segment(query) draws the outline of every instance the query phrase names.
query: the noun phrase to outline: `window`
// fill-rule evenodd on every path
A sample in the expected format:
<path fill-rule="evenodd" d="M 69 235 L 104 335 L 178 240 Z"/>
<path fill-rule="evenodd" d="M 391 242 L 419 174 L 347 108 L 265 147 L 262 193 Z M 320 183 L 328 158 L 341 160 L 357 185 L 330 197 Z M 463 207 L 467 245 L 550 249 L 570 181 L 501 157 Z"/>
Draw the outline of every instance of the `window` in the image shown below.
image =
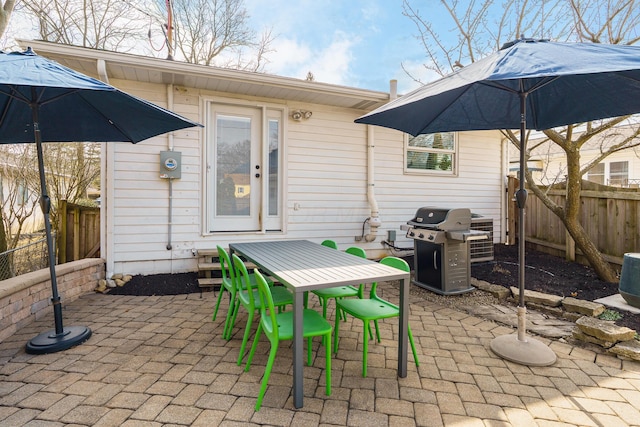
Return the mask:
<path fill-rule="evenodd" d="M 628 161 L 619 161 L 617 162 L 611 162 L 609 165 L 609 185 L 614 186 L 619 186 L 626 187 L 628 184 Z"/>
<path fill-rule="evenodd" d="M 17 191 L 17 195 L 16 202 L 18 206 L 22 206 L 26 204 L 29 198 L 29 191 L 27 186 L 25 182 L 22 182 L 18 184 Z"/>
<path fill-rule="evenodd" d="M 406 172 L 422 172 L 448 174 L 453 175 L 456 171 L 456 152 L 457 146 L 455 133 L 436 133 L 434 134 L 425 134 L 414 137 L 410 136 L 406 139 Z"/>
<path fill-rule="evenodd" d="M 596 183 L 604 185 L 605 183 L 605 163 L 599 163 L 587 172 L 587 180 Z"/>

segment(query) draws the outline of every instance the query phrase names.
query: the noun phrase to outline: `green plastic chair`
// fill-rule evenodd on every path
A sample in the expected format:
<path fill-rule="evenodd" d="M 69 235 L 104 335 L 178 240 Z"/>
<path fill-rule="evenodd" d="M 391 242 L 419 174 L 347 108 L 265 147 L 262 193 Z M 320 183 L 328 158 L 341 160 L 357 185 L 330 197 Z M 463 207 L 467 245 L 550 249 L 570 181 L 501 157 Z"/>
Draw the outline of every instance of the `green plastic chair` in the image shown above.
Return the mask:
<path fill-rule="evenodd" d="M 238 366 L 240 366 L 244 357 L 246 347 L 249 337 L 254 316 L 256 310 L 261 308 L 260 300 L 258 296 L 258 290 L 255 283 L 251 283 L 251 275 L 256 283 L 258 278 L 255 274 L 249 275 L 246 267 L 243 261 L 234 253 L 232 256 L 235 273 L 237 280 L 237 300 L 230 328 L 234 325 L 240 305 L 244 306 L 248 314 L 244 335 L 237 361 Z M 293 295 L 286 289 L 282 286 L 272 286 L 268 284 L 270 286 L 273 304 L 280 309 L 293 304 Z M 261 275 L 264 281 L 267 280 Z"/>
<path fill-rule="evenodd" d="M 322 242 L 321 245 L 332 248 L 333 249 L 338 249 L 338 247 L 337 243 L 333 240 L 327 239 Z"/>
<path fill-rule="evenodd" d="M 235 273 L 235 269 L 232 264 L 228 253 L 225 249 L 218 245 L 216 246 L 221 267 L 222 282 L 212 319 L 212 322 L 216 320 L 224 292 L 229 292 L 230 297 L 229 310 L 228 309 L 222 336 L 225 340 L 231 340 L 232 322 L 231 324 L 234 314 L 234 309 L 237 302 L 236 298 L 237 294 L 237 279 Z M 249 276 L 250 283 L 251 283 L 255 289 L 255 278 L 252 272 Z M 274 284 L 268 279 L 267 279 L 269 284 Z M 247 287 L 243 285 L 243 290 Z"/>
<path fill-rule="evenodd" d="M 233 268 L 227 251 L 217 244 L 218 255 L 221 266 L 222 281 L 221 286 L 212 319 L 215 322 L 222 299 L 224 293 L 227 292 L 230 294 L 230 301 L 222 336 L 226 339 L 230 339 L 231 328 L 229 328 L 230 322 L 233 316 L 233 309 L 236 303 L 236 281 Z"/>
<path fill-rule="evenodd" d="M 276 313 L 272 294 L 274 289 L 269 287 L 261 273 L 255 270 L 260 301 L 260 322 L 248 358 L 245 371 L 249 370 L 261 333 L 264 332 L 270 342 L 271 346 L 257 401 L 255 407 L 256 412 L 260 409 L 277 352 L 280 340 L 293 340 L 293 311 Z M 322 336 L 325 347 L 325 358 L 326 396 L 331 395 L 331 342 L 332 326 L 317 311 L 310 309 L 303 309 L 303 335 L 307 340 L 307 364 L 312 365 L 312 337 Z"/>
<path fill-rule="evenodd" d="M 378 327 L 378 320 L 388 318 L 399 317 L 399 307 L 383 299 L 376 294 L 377 284 L 373 282 L 369 299 L 352 299 L 336 300 L 337 308 L 342 310 L 348 314 L 363 321 L 364 331 L 364 337 L 371 335 L 370 322 L 374 321 L 376 332 L 377 341 L 380 342 L 380 335 Z M 403 259 L 395 257 L 384 257 L 380 263 L 409 272 L 410 268 L 408 264 Z M 368 339 L 364 338 L 363 351 L 362 377 L 366 377 L 367 369 Z M 415 363 L 419 367 L 419 362 L 410 326 L 408 326 L 408 335 L 412 350 Z M 338 341 L 340 316 L 336 316 L 335 324 L 334 347 L 334 352 L 337 352 L 338 346 Z"/>
<path fill-rule="evenodd" d="M 327 307 L 329 299 L 341 299 L 347 297 L 354 297 L 363 298 L 364 286 L 362 283 L 359 287 L 351 286 L 338 286 L 324 289 L 320 289 L 312 291 L 320 300 L 323 308 L 323 317 L 327 319 Z M 345 252 L 362 258 L 366 258 L 366 251 L 359 247 L 349 247 Z M 339 312 L 345 321 L 346 319 L 344 313 Z"/>

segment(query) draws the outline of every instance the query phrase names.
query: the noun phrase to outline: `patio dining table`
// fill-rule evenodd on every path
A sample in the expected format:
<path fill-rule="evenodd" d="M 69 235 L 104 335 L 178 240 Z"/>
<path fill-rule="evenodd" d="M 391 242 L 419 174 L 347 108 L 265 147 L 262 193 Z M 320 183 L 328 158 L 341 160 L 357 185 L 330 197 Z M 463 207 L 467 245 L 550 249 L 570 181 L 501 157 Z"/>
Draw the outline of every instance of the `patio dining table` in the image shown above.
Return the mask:
<path fill-rule="evenodd" d="M 260 270 L 277 280 L 294 293 L 293 388 L 294 407 L 299 408 L 303 407 L 303 372 L 304 360 L 302 324 L 304 293 L 313 290 L 348 285 L 396 280 L 400 280 L 400 285 L 398 351 L 398 377 L 407 377 L 409 293 L 409 273 L 369 260 L 365 259 L 306 240 L 279 240 L 239 243 L 233 243 L 229 245 L 231 251 L 254 263 Z"/>

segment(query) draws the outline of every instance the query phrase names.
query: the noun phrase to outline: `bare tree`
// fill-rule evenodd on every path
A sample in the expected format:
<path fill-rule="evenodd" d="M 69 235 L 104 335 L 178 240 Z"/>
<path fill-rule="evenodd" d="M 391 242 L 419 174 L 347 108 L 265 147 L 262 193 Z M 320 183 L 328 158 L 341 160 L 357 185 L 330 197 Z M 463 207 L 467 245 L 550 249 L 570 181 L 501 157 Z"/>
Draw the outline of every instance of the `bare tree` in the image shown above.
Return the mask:
<path fill-rule="evenodd" d="M 37 19 L 39 35 L 42 40 L 64 44 L 116 51 L 128 51 L 134 48 L 136 44 L 145 39 L 145 34 L 140 24 L 145 18 L 143 13 L 128 2 L 119 0 L 31 0 L 24 2 L 25 9 Z"/>
<path fill-rule="evenodd" d="M 4 34 L 8 26 L 10 18 L 14 8 L 15 4 L 15 0 L 5 0 L 0 9 L 0 37 Z"/>
<path fill-rule="evenodd" d="M 0 209 L 2 213 L 7 249 L 13 249 L 17 246 L 25 228 L 27 221 L 34 219 L 34 215 L 39 205 L 39 186 L 35 148 L 34 144 L 13 144 L 0 146 L 0 151 L 3 161 L 0 165 L 0 171 L 2 178 L 2 190 L 0 200 Z"/>
<path fill-rule="evenodd" d="M 270 50 L 269 46 L 273 39 L 271 31 L 267 30 L 258 37 L 255 31 L 249 27 L 249 16 L 242 0 L 174 0 L 166 3 L 170 8 L 167 13 L 173 20 L 176 53 L 187 62 L 205 65 L 214 65 L 223 67 L 259 71 L 264 65 L 265 56 Z"/>
<path fill-rule="evenodd" d="M 492 1 L 459 2 L 455 0 L 440 0 L 441 5 L 448 14 L 449 21 L 447 29 L 458 36 L 454 41 L 442 37 L 440 28 L 424 17 L 421 11 L 408 0 L 403 0 L 403 13 L 413 21 L 418 31 L 418 38 L 425 48 L 426 56 L 425 68 L 444 75 L 497 49 L 506 42 L 521 37 L 548 38 L 564 41 L 586 41 L 598 43 L 625 44 L 630 45 L 639 42 L 640 4 L 635 0 L 511 0 L 498 4 Z M 612 153 L 637 146 L 640 126 L 636 125 L 633 131 L 623 138 L 603 138 L 600 156 L 587 164 L 581 164 L 581 150 L 588 141 L 599 138 L 629 118 L 620 117 L 591 123 L 570 125 L 562 130 L 554 129 L 544 131 L 546 138 L 556 144 L 564 151 L 566 158 L 566 196 L 564 205 L 559 205 L 546 195 L 545 190 L 537 185 L 528 169 L 524 174 L 528 186 L 563 223 L 578 247 L 601 279 L 610 282 L 617 282 L 616 273 L 591 240 L 580 222 L 580 199 L 582 184 L 582 175 Z M 520 150 L 520 136 L 509 130 L 502 130 L 503 134 Z M 534 147 L 528 147 L 525 154 L 528 159 Z"/>
<path fill-rule="evenodd" d="M 14 144 L 0 146 L 0 154 L 3 160 L 0 164 L 0 171 L 2 178 L 2 196 L 0 202 L 0 207 L 4 215 L 3 219 L 8 248 L 15 248 L 24 232 L 26 221 L 32 221 L 38 208 L 41 193 L 38 168 L 34 144 Z M 95 182 L 100 175 L 99 143 L 50 143 L 43 146 L 47 186 L 53 203 L 51 212 L 52 224 L 57 224 L 57 201 L 66 200 L 76 203 L 87 198 L 87 191 Z"/>

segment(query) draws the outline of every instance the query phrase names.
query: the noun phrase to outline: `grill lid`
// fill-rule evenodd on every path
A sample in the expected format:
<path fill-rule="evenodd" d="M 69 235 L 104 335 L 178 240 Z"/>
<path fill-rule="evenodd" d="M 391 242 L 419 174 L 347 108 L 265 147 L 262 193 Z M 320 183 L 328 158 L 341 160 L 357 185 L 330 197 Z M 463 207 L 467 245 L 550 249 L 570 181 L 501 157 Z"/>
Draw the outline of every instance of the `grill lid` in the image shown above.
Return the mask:
<path fill-rule="evenodd" d="M 406 223 L 414 227 L 434 229 L 448 231 L 469 230 L 471 225 L 471 213 L 469 208 L 457 208 L 451 209 L 432 207 L 423 207 L 418 209 L 414 218 Z"/>

